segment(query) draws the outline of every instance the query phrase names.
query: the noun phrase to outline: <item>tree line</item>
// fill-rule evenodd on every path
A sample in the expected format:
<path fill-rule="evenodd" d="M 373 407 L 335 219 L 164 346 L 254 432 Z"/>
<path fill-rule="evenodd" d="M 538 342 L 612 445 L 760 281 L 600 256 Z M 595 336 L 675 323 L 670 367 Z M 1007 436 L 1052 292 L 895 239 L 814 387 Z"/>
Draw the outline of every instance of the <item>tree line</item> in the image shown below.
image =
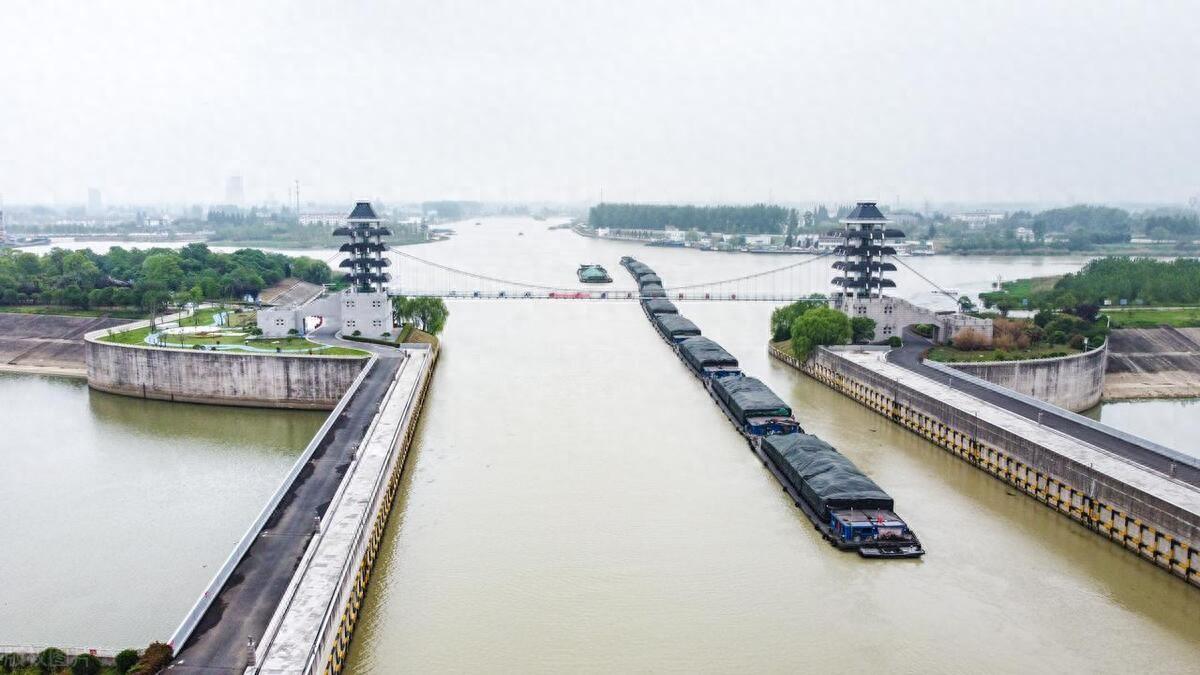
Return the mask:
<path fill-rule="evenodd" d="M 1095 259 L 1086 264 L 1080 272 L 1066 275 L 1056 283 L 1052 292 L 1061 305 L 1063 295 L 1069 295 L 1066 301 L 1084 302 L 1098 305 L 1108 301 L 1118 305 L 1123 299 L 1129 303 L 1141 303 L 1153 305 L 1194 304 L 1200 303 L 1200 259 L 1180 258 L 1168 261 L 1150 258 L 1107 257 Z"/>
<path fill-rule="evenodd" d="M 168 303 L 197 302 L 207 300 L 239 299 L 246 295 L 257 296 L 261 290 L 287 277 L 295 277 L 321 285 L 331 280 L 332 272 L 325 262 L 305 257 L 292 257 L 245 248 L 228 254 L 213 252 L 203 243 L 191 243 L 178 250 L 158 248 L 144 249 L 113 248 L 103 255 L 87 250 L 70 251 L 57 248 L 42 255 L 16 250 L 0 250 L 0 305 L 56 305 L 83 309 L 106 307 L 139 308 L 151 313 Z"/>
<path fill-rule="evenodd" d="M 620 229 L 663 230 L 670 227 L 682 230 L 694 230 L 702 232 L 741 234 L 784 234 L 789 231 L 795 233 L 798 215 L 795 210 L 773 205 L 759 204 L 744 206 L 717 206 L 661 205 L 618 203 L 603 203 L 590 208 L 588 223 L 592 228 Z"/>
<path fill-rule="evenodd" d="M 1195 213 L 1168 209 L 1162 209 L 1134 214 L 1119 208 L 1088 205 L 1076 205 L 1037 212 L 1017 211 L 1006 215 L 1003 219 L 979 229 L 973 229 L 963 223 L 953 221 L 942 224 L 940 232 L 946 240 L 945 250 L 960 253 L 989 250 L 1085 250 L 1104 245 L 1128 244 L 1135 235 L 1152 239 L 1177 241 L 1181 247 L 1188 247 L 1193 239 L 1200 238 L 1200 221 Z M 1017 235 L 1018 228 L 1025 228 L 1030 234 L 1021 239 Z"/>

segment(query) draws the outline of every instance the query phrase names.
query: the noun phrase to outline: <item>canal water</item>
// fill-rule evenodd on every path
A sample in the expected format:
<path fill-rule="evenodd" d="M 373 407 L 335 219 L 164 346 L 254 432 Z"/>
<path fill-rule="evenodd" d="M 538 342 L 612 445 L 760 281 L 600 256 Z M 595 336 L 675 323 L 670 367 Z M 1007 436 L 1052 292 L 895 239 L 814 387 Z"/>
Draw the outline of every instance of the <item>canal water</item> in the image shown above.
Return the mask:
<path fill-rule="evenodd" d="M 0 645 L 47 644 L 66 646 L 144 647 L 150 640 L 167 638 L 214 574 L 322 422 L 323 412 L 257 410 L 140 400 L 92 391 L 79 379 L 0 373 L 0 604 Z"/>
<path fill-rule="evenodd" d="M 672 671 L 787 670 L 960 672 L 969 668 L 998 672 L 1051 670 L 1179 672 L 1191 669 L 1200 650 L 1200 597 L 1198 593 L 812 380 L 766 358 L 768 303 L 684 303 L 682 310 L 792 404 L 805 427 L 836 445 L 892 494 L 930 553 L 919 561 L 873 563 L 836 551 L 823 542 L 631 302 L 451 300 L 442 358 L 352 650 L 351 671 Z M 92 392 L 77 381 L 0 374 L 0 472 L 8 481 L 0 497 L 0 642 L 138 644 L 168 635 L 323 419 L 320 413 L 258 411 L 135 400 Z M 588 239 L 528 218 L 459 223 L 451 241 L 399 249 L 444 265 L 545 285 L 575 288 L 578 263 L 604 263 L 619 289 L 635 288 L 617 260 L 628 253 L 649 262 L 673 285 L 732 278 L 795 262 L 803 257 L 709 253 Z M 1072 272 L 1084 258 L 936 257 L 904 260 L 943 288 L 969 294 L 988 289 L 993 280 Z M 403 288 L 435 288 L 454 281 L 395 255 L 392 271 Z M 830 273 L 825 260 L 795 268 L 777 287 L 827 292 Z M 897 273 L 899 295 L 928 301 L 932 288 L 906 268 Z M 1181 412 L 1171 408 L 1157 426 L 1170 426 Z"/>
<path fill-rule="evenodd" d="M 896 498 L 898 511 L 918 531 L 929 554 L 917 561 L 865 561 L 825 544 L 633 303 L 608 302 L 452 300 L 443 356 L 351 651 L 350 672 L 786 671 L 958 673 L 982 668 L 988 672 L 1185 672 L 1200 654 L 1200 594 L 910 433 L 765 356 L 769 304 L 684 302 L 680 309 L 793 405 L 804 427 L 836 445 Z M 528 221 L 490 222 L 419 254 L 467 269 L 486 266 L 542 283 L 567 283 L 577 263 L 604 263 L 622 287 L 629 285 L 616 259 L 627 253 L 642 258 L 673 284 L 729 277 L 766 263 L 754 257 L 655 249 L 582 239 L 568 232 L 545 232 Z M 973 260 L 921 259 L 937 280 L 963 289 L 986 283 L 998 264 L 1012 277 L 1061 271 L 1072 263 L 1059 260 Z"/>

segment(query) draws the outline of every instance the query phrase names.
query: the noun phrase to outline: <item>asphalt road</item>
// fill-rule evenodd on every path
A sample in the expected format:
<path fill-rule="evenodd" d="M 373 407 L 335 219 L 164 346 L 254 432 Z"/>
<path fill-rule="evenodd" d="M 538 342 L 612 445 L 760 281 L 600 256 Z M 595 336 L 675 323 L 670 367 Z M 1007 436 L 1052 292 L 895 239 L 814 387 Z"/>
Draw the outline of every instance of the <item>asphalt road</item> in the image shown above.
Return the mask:
<path fill-rule="evenodd" d="M 314 518 L 324 514 L 348 467 L 351 455 L 364 435 L 403 361 L 398 357 L 378 360 L 287 493 L 172 663 L 172 673 L 242 672 L 248 664 L 247 638 L 260 640 L 298 565 L 314 529 Z"/>
<path fill-rule="evenodd" d="M 1042 425 L 1164 474 L 1173 475 L 1176 479 L 1200 488 L 1200 467 L 1195 463 L 1185 463 L 1066 417 L 1047 413 L 1040 415 Z M 903 346 L 888 353 L 889 362 L 939 382 L 945 382 L 952 377 L 954 388 L 1028 419 L 1038 420 L 1040 409 L 1017 399 L 976 384 L 958 376 L 952 376 L 924 364 L 921 355 L 932 346 L 932 342 L 906 329 L 903 338 Z"/>

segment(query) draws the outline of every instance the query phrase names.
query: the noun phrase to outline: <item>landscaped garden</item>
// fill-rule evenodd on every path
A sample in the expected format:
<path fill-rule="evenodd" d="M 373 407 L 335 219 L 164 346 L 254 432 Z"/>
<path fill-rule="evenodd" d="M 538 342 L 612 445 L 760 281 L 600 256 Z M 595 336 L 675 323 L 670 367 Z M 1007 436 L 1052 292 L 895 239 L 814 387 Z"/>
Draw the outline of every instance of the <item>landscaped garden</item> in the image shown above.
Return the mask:
<path fill-rule="evenodd" d="M 262 337 L 255 323 L 254 311 L 238 308 L 207 307 L 198 309 L 177 321 L 156 323 L 151 326 L 120 332 L 112 332 L 100 341 L 135 345 L 242 353 L 330 356 L 369 356 L 367 352 L 356 349 L 319 344 L 299 335 L 277 338 Z"/>

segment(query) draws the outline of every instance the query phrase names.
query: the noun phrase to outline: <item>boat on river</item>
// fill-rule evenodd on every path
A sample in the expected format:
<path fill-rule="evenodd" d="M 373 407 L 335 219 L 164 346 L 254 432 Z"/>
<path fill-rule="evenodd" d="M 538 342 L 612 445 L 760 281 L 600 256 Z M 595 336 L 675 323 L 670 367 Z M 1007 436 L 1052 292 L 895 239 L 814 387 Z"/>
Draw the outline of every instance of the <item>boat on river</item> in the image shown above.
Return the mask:
<path fill-rule="evenodd" d="M 577 276 L 580 282 L 585 283 L 611 283 L 613 280 L 604 267 L 598 264 L 581 264 L 577 271 Z"/>

